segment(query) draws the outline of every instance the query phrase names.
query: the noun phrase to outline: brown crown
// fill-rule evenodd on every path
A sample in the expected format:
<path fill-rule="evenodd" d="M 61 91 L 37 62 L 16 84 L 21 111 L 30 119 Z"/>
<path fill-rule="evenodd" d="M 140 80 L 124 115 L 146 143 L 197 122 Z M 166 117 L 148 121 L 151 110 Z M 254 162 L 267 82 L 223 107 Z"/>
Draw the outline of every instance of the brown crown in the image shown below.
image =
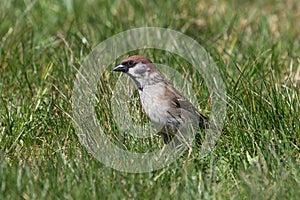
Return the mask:
<path fill-rule="evenodd" d="M 151 60 L 143 56 L 137 55 L 133 55 L 135 56 L 131 56 L 129 57 L 124 59 L 121 63 L 123 63 L 127 62 L 131 60 L 137 63 L 140 62 L 147 64 L 152 63 Z"/>

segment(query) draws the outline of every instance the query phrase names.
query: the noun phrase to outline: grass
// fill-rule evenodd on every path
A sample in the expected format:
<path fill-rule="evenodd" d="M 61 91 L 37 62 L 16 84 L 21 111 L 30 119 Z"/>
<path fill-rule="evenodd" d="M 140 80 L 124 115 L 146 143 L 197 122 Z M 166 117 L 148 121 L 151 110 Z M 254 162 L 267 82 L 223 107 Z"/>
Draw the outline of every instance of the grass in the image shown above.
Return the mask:
<path fill-rule="evenodd" d="M 209 2 L 187 1 L 144 2 L 140 1 L 81 1 L 76 0 L 56 1 L 24 1 L 3 1 L 0 10 L 0 139 L 0 199 L 200 199 L 298 199 L 300 195 L 300 113 L 299 109 L 300 53 L 299 3 L 295 0 L 282 1 L 213 1 Z M 167 168 L 143 174 L 134 174 L 116 171 L 99 162 L 79 143 L 72 121 L 71 97 L 76 71 L 85 58 L 97 44 L 118 33 L 128 29 L 142 26 L 156 26 L 177 30 L 197 40 L 212 56 L 219 68 L 227 89 L 227 114 L 224 129 L 213 153 L 204 159 L 197 158 L 197 146 L 190 157 L 184 156 Z M 203 113 L 209 116 L 210 110 L 209 99 L 201 75 L 194 74 L 183 66 L 180 58 L 162 51 L 149 50 L 137 52 L 149 56 L 156 62 L 168 63 L 180 72 L 188 71 L 192 78 L 192 85 Z M 110 111 L 110 107 L 103 103 L 105 111 L 98 111 L 99 122 L 106 124 L 106 128 L 116 133 L 113 137 L 119 138 L 122 133 L 117 132 Z M 109 89 L 117 77 L 108 72 L 100 83 L 99 97 L 111 94 Z M 126 138 L 126 145 L 135 150 L 140 150 L 149 144 L 142 140 L 137 141 L 133 138 Z M 141 115 L 141 123 L 149 122 L 138 106 L 135 115 Z M 139 105 L 137 97 L 132 104 Z"/>

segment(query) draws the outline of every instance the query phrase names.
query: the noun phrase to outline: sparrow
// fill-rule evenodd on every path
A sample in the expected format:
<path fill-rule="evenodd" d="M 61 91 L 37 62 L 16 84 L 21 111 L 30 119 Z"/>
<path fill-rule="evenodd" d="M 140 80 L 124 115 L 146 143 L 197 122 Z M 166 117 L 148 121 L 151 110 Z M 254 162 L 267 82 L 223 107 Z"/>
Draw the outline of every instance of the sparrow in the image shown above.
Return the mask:
<path fill-rule="evenodd" d="M 175 136 L 180 136 L 177 138 L 184 138 L 191 134 L 189 127 L 191 127 L 197 131 L 202 128 L 205 128 L 207 124 L 207 118 L 200 113 L 197 108 L 170 83 L 166 79 L 164 75 L 160 72 L 150 59 L 139 55 L 134 55 L 123 60 L 120 65 L 116 66 L 112 71 L 118 72 L 122 72 L 128 75 L 134 82 L 137 87 L 142 107 L 146 114 L 154 124 L 161 128 L 160 134 L 163 138 L 165 144 L 169 143 Z"/>

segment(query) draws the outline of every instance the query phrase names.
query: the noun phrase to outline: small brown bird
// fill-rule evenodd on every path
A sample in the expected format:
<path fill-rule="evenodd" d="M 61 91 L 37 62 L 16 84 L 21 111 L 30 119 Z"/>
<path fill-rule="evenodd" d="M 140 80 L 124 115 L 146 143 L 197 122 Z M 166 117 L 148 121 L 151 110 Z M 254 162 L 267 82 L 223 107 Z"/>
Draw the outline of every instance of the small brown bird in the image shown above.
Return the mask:
<path fill-rule="evenodd" d="M 205 128 L 207 124 L 207 118 L 202 115 L 192 104 L 192 103 L 177 90 L 175 89 L 173 85 L 166 81 L 164 76 L 148 58 L 138 55 L 127 57 L 121 63 L 121 64 L 114 68 L 112 71 L 123 72 L 131 77 L 137 86 L 142 106 L 147 115 L 153 123 L 162 128 L 160 133 L 163 138 L 165 143 L 167 143 L 175 136 L 184 136 L 180 138 L 188 137 L 189 125 L 196 131 L 200 128 Z"/>

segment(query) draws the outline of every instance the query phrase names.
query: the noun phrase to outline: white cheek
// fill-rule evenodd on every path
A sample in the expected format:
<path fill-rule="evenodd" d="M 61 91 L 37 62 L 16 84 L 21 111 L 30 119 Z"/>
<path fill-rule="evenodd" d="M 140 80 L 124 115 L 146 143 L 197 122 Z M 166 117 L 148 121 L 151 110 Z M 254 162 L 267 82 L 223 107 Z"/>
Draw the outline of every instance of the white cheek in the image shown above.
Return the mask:
<path fill-rule="evenodd" d="M 127 73 L 129 74 L 133 74 L 134 72 L 135 71 L 131 68 L 129 68 Z"/>
<path fill-rule="evenodd" d="M 139 74 L 136 74 L 134 69 L 133 68 L 129 68 L 128 73 L 127 71 L 128 75 L 129 75 L 133 77 L 139 77 Z"/>
<path fill-rule="evenodd" d="M 129 69 L 127 73 L 132 77 L 137 78 L 139 78 L 147 76 L 148 72 L 146 68 L 143 67 L 145 66 L 137 66 L 139 67 L 129 68 Z"/>

